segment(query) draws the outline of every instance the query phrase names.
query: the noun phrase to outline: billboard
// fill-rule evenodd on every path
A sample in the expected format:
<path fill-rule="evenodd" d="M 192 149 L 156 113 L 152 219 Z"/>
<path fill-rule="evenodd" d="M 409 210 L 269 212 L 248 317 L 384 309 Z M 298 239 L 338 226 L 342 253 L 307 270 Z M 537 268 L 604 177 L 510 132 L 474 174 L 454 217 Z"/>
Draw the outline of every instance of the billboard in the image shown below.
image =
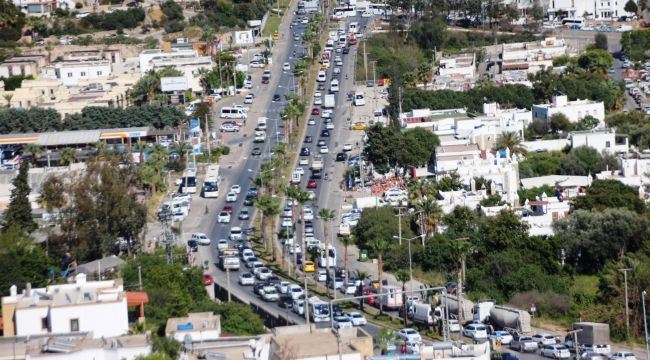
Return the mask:
<path fill-rule="evenodd" d="M 176 77 L 161 77 L 161 88 L 162 92 L 167 92 L 184 91 L 189 89 L 187 78 L 183 76 Z"/>

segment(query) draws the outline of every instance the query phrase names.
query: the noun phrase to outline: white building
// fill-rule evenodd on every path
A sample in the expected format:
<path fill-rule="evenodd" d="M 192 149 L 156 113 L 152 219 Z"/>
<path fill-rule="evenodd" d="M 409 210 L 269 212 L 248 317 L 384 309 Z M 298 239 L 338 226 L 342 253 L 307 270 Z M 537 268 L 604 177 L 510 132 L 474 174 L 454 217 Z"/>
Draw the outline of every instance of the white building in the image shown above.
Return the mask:
<path fill-rule="evenodd" d="M 502 74 L 505 79 L 517 79 L 520 77 L 515 75 L 519 73 L 525 75 L 531 73 L 535 73 L 545 68 L 552 66 L 554 58 L 567 54 L 567 47 L 564 40 L 553 37 L 548 37 L 543 40 L 530 42 L 503 44 L 501 51 L 501 70 Z"/>
<path fill-rule="evenodd" d="M 216 315 L 211 312 L 204 312 L 202 313 L 189 313 L 187 317 L 169 318 L 166 325 L 165 333 L 167 337 L 171 337 L 182 343 L 188 338 L 193 342 L 201 342 L 219 339 L 221 332 L 220 316 Z"/>
<path fill-rule="evenodd" d="M 522 218 L 522 222 L 529 225 L 529 235 L 534 236 L 540 235 L 545 236 L 549 236 L 554 234 L 552 225 L 554 221 L 564 218 L 569 216 L 570 208 L 570 202 L 555 196 L 549 197 L 545 192 L 534 201 L 525 200 L 524 209 L 516 211 Z"/>
<path fill-rule="evenodd" d="M 62 80 L 65 86 L 77 86 L 81 81 L 85 80 L 108 79 L 112 74 L 112 69 L 110 60 L 89 60 L 87 61 L 63 61 L 46 68 L 44 71 L 45 77 L 55 77 Z"/>
<path fill-rule="evenodd" d="M 191 49 L 175 48 L 171 48 L 167 51 L 158 49 L 145 50 L 141 52 L 139 56 L 140 68 L 141 73 L 144 74 L 151 70 L 157 70 L 165 68 L 173 68 L 181 71 L 187 79 L 188 85 L 193 91 L 201 91 L 199 71 L 202 69 L 210 70 L 213 66 L 212 60 L 210 56 L 200 56 L 197 51 Z"/>
<path fill-rule="evenodd" d="M 120 280 L 95 281 L 87 282 L 85 274 L 78 274 L 75 278 L 75 282 L 69 284 L 51 285 L 44 288 L 38 288 L 32 289 L 29 283 L 22 294 L 18 294 L 15 286 L 10 287 L 10 295 L 2 298 L 2 316 L 4 324 L 4 336 L 21 336 L 55 334 L 65 334 L 92 333 L 93 338 L 121 336 L 128 333 L 128 314 L 127 297 Z"/>
<path fill-rule="evenodd" d="M 406 128 L 409 129 L 419 127 L 429 128 L 438 134 L 437 130 L 442 132 L 438 135 L 444 135 L 444 130 L 451 129 L 455 118 L 466 116 L 466 109 L 445 109 L 441 110 L 419 109 L 415 109 L 409 112 L 402 113 L 399 115 L 402 128 Z"/>
<path fill-rule="evenodd" d="M 585 176 L 559 175 L 548 175 L 544 176 L 521 179 L 521 188 L 526 190 L 545 186 L 549 186 L 557 189 L 564 200 L 573 198 L 584 194 L 586 190 L 593 183 L 593 178 L 591 175 Z"/>
<path fill-rule="evenodd" d="M 439 60 L 439 67 L 437 73 L 440 76 L 446 76 L 470 79 L 474 79 L 476 75 L 475 53 L 469 53 L 457 54 L 444 57 Z"/>
<path fill-rule="evenodd" d="M 630 15 L 624 9 L 627 0 L 598 0 L 592 1 L 570 0 L 543 0 L 539 1 L 544 9 L 546 15 L 552 19 L 561 14 L 565 14 L 571 18 L 592 18 L 606 20 L 610 20 L 625 15 Z M 528 14 L 534 3 L 533 0 L 505 0 L 505 4 L 515 3 L 524 15 Z"/>
<path fill-rule="evenodd" d="M 606 152 L 610 154 L 627 153 L 629 148 L 628 140 L 627 136 L 622 137 L 617 142 L 615 130 L 607 128 L 609 129 L 596 129 L 588 131 L 578 131 L 572 132 L 568 135 L 571 141 L 571 147 L 574 148 L 581 146 L 588 146 L 596 149 L 599 153 Z"/>
<path fill-rule="evenodd" d="M 272 336 L 270 340 L 269 360 L 293 359 L 298 360 L 323 360 L 330 359 L 353 360 L 362 360 L 373 356 L 373 344 L 372 337 L 360 327 L 346 328 L 339 329 L 337 334 L 330 328 L 323 329 L 312 326 L 311 332 L 308 325 L 296 325 L 294 326 L 276 327 L 272 329 Z"/>
<path fill-rule="evenodd" d="M 570 141 L 567 139 L 549 139 L 547 140 L 526 141 L 521 143 L 523 147 L 525 147 L 528 152 L 542 152 L 559 151 L 563 150 L 566 146 L 570 146 Z"/>
<path fill-rule="evenodd" d="M 533 105 L 532 112 L 534 121 L 543 121 L 548 125 L 551 117 L 555 114 L 560 113 L 565 115 L 571 123 L 576 123 L 583 118 L 589 115 L 597 119 L 602 123 L 605 116 L 604 103 L 590 100 L 581 100 L 569 101 L 566 95 L 553 96 L 553 100 L 551 104 L 543 104 Z"/>

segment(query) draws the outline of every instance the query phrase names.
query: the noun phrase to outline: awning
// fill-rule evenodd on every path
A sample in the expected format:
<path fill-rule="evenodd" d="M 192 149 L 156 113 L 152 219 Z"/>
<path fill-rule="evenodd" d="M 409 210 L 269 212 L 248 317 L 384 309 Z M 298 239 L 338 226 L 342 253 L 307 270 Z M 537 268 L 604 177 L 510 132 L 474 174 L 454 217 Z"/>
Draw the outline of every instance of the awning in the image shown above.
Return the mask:
<path fill-rule="evenodd" d="M 140 291 L 127 291 L 126 293 L 127 301 L 127 305 L 130 306 L 140 306 L 140 305 L 148 303 L 148 295 L 146 292 Z"/>
<path fill-rule="evenodd" d="M 502 70 L 525 70 L 529 68 L 529 64 L 527 63 L 505 63 L 503 64 L 502 65 Z"/>

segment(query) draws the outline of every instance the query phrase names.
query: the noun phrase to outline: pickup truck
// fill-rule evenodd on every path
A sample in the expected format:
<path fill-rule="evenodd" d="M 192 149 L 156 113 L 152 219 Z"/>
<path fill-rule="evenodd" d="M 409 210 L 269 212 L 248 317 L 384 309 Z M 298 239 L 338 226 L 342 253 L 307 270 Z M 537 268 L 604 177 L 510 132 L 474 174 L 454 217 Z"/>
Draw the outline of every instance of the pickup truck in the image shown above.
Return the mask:
<path fill-rule="evenodd" d="M 312 170 L 321 169 L 323 168 L 323 159 L 321 155 L 314 155 L 312 160 L 311 167 Z"/>
<path fill-rule="evenodd" d="M 538 349 L 538 344 L 536 340 L 529 336 L 522 336 L 517 339 L 512 341 L 509 348 L 517 350 L 521 352 L 536 352 Z"/>

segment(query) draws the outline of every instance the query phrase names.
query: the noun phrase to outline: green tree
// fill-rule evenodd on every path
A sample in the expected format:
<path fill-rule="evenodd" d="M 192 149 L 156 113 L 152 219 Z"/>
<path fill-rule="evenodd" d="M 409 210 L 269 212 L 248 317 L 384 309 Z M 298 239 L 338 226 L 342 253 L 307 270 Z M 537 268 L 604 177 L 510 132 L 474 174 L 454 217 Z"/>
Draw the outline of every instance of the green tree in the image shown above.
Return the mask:
<path fill-rule="evenodd" d="M 402 145 L 398 156 L 397 163 L 404 168 L 410 168 L 426 166 L 427 164 L 431 163 L 434 152 L 439 143 L 438 137 L 432 132 L 422 128 L 408 129 L 402 133 L 399 133 L 398 138 L 401 138 Z"/>
<path fill-rule="evenodd" d="M 395 331 L 386 327 L 382 327 L 379 333 L 374 336 L 375 344 L 379 348 L 382 354 L 386 355 L 389 344 L 395 344 L 397 337 Z"/>
<path fill-rule="evenodd" d="M 519 134 L 515 132 L 503 132 L 497 139 L 495 146 L 496 150 L 501 150 L 510 149 L 510 154 L 527 155 L 527 150 L 522 144 L 523 140 Z"/>
<path fill-rule="evenodd" d="M 645 213 L 646 207 L 644 201 L 639 198 L 638 191 L 631 187 L 624 184 L 617 180 L 594 180 L 590 187 L 588 188 L 585 196 L 581 196 L 574 199 L 574 207 L 578 209 L 602 211 L 608 208 L 626 208 L 641 214 Z"/>
<path fill-rule="evenodd" d="M 425 16 L 411 23 L 410 33 L 413 38 L 421 49 L 433 50 L 435 48 L 441 49 L 445 43 L 448 36 L 446 22 L 442 16 Z"/>
<path fill-rule="evenodd" d="M 408 316 L 406 316 L 407 312 L 406 289 L 406 283 L 410 281 L 410 272 L 404 269 L 399 270 L 394 273 L 396 280 L 400 282 L 402 286 L 402 295 L 403 309 L 403 313 L 404 327 L 407 327 L 407 322 Z"/>
<path fill-rule="evenodd" d="M 65 148 L 60 152 L 59 157 L 59 161 L 58 161 L 61 166 L 64 166 L 69 165 L 78 161 L 78 158 L 76 150 L 72 148 Z"/>
<path fill-rule="evenodd" d="M 35 287 L 42 287 L 47 285 L 48 274 L 51 264 L 46 252 L 39 244 L 35 244 L 23 230 L 17 226 L 13 226 L 0 233 L 0 260 L 5 265 L 0 273 L 0 286 L 3 294 L 8 295 L 9 289 L 13 284 L 19 287 L 24 287 L 26 283 L 31 283 Z"/>
<path fill-rule="evenodd" d="M 431 65 L 427 63 L 422 63 L 417 67 L 416 72 L 416 77 L 418 81 L 419 82 L 423 84 L 424 88 L 425 89 L 426 89 L 428 84 L 432 82 L 433 76 Z"/>
<path fill-rule="evenodd" d="M 588 115 L 583 118 L 579 120 L 575 127 L 575 130 L 580 131 L 586 131 L 591 130 L 595 128 L 599 125 L 599 120 L 591 115 Z"/>
<path fill-rule="evenodd" d="M 399 220 L 395 211 L 389 207 L 378 207 L 374 208 L 368 208 L 363 211 L 357 225 L 353 229 L 354 236 L 359 247 L 369 247 L 372 240 L 380 239 L 390 243 L 394 241 L 393 236 L 397 235 L 399 231 Z M 406 224 L 410 223 L 408 216 L 402 215 L 402 238 L 412 238 L 414 235 L 412 231 Z"/>
<path fill-rule="evenodd" d="M 418 201 L 415 206 L 417 210 L 421 212 L 420 216 L 416 220 L 420 225 L 421 233 L 428 239 L 436 233 L 438 225 L 441 221 L 443 215 L 442 208 L 438 204 L 434 197 L 427 197 Z"/>
<path fill-rule="evenodd" d="M 180 20 L 184 19 L 182 7 L 176 2 L 172 0 L 167 0 L 160 5 L 161 10 L 166 17 L 169 21 Z"/>
<path fill-rule="evenodd" d="M 336 213 L 332 210 L 326 208 L 322 208 L 318 214 L 321 219 L 323 223 L 323 234 L 325 241 L 325 245 L 323 251 L 325 252 L 326 264 L 326 270 L 329 277 L 330 271 L 329 251 L 330 245 L 329 238 L 330 236 L 329 227 L 331 223 L 336 217 Z M 327 288 L 328 298 L 329 296 L 329 288 Z"/>
<path fill-rule="evenodd" d="M 18 7 L 14 5 L 11 1 L 1 0 L 0 3 L 0 20 L 0 26 L 3 30 L 0 34 L 0 40 L 5 41 L 18 41 L 22 35 L 22 30 L 26 22 L 25 16 Z"/>
<path fill-rule="evenodd" d="M 359 296 L 364 295 L 364 283 L 372 277 L 366 272 L 362 270 L 356 269 L 354 273 L 354 277 L 359 281 L 359 283 L 356 294 L 354 295 Z M 364 299 L 359 299 L 359 307 L 361 311 L 363 311 L 364 305 Z"/>
<path fill-rule="evenodd" d="M 596 72 L 605 73 L 612 67 L 613 63 L 613 56 L 605 49 L 595 48 L 593 49 L 589 49 L 585 52 L 579 56 L 577 62 L 579 66 L 585 69 Z"/>
<path fill-rule="evenodd" d="M 383 127 L 380 125 L 375 125 L 366 129 L 367 145 L 364 149 L 364 153 L 368 159 L 375 167 L 376 171 L 382 174 L 397 166 L 397 156 L 401 151 L 401 133 L 391 127 Z"/>
<path fill-rule="evenodd" d="M 551 116 L 550 121 L 550 128 L 552 132 L 556 134 L 560 132 L 567 132 L 573 130 L 573 124 L 569 120 L 565 114 L 561 113 L 556 113 Z"/>
<path fill-rule="evenodd" d="M 585 176 L 589 174 L 593 175 L 606 169 L 615 170 L 618 168 L 618 164 L 616 160 L 613 156 L 607 154 L 601 155 L 595 149 L 585 145 L 572 149 L 563 159 L 560 164 L 559 174 Z"/>
<path fill-rule="evenodd" d="M 519 168 L 520 178 L 526 178 L 533 177 L 556 174 L 560 174 L 560 167 L 566 156 L 563 152 L 559 151 L 550 151 L 552 152 L 534 153 L 529 153 L 525 160 L 519 162 Z"/>
<path fill-rule="evenodd" d="M 381 293 L 382 286 L 383 258 L 391 248 L 391 243 L 383 238 L 374 238 L 367 244 L 372 251 L 373 255 L 377 257 L 377 267 L 378 277 L 380 292 Z M 380 297 L 380 302 L 379 306 L 380 310 L 380 314 L 383 314 L 383 302 Z"/>
<path fill-rule="evenodd" d="M 517 21 L 521 17 L 521 13 L 520 12 L 516 5 L 517 4 L 512 3 L 507 5 L 504 10 L 504 14 L 510 23 Z"/>
<path fill-rule="evenodd" d="M 339 242 L 344 246 L 344 262 L 345 276 L 346 274 L 345 280 L 346 285 L 348 282 L 349 271 L 348 266 L 348 250 L 349 246 L 354 245 L 354 239 L 350 236 L 342 236 L 339 238 Z"/>
<path fill-rule="evenodd" d="M 605 50 L 603 51 L 608 51 L 608 41 L 607 36 L 603 33 L 598 32 L 594 37 L 594 45 L 596 49 Z"/>
<path fill-rule="evenodd" d="M 538 22 L 542 20 L 543 20 L 544 14 L 544 10 L 542 6 L 541 5 L 540 0 L 533 0 L 533 3 L 530 11 L 530 15 L 532 16 L 534 20 Z"/>
<path fill-rule="evenodd" d="M 37 224 L 33 221 L 31 204 L 29 200 L 29 195 L 31 191 L 29 184 L 29 162 L 23 161 L 20 165 L 19 171 L 17 175 L 12 181 L 13 188 L 10 197 L 10 202 L 4 214 L 4 224 L 5 229 L 15 226 L 16 227 L 30 233 L 37 229 Z"/>
<path fill-rule="evenodd" d="M 628 0 L 625 5 L 623 10 L 629 13 L 633 13 L 636 14 L 638 11 L 638 7 L 635 1 L 633 0 Z"/>
<path fill-rule="evenodd" d="M 33 164 L 35 168 L 39 159 L 45 152 L 45 150 L 40 146 L 36 144 L 28 144 L 23 148 L 24 153 L 29 153 L 31 157 L 32 164 Z"/>
<path fill-rule="evenodd" d="M 47 176 L 41 185 L 41 190 L 38 202 L 42 206 L 48 211 L 52 211 L 52 209 L 62 208 L 66 204 L 65 193 L 66 189 L 62 178 L 55 174 Z"/>

